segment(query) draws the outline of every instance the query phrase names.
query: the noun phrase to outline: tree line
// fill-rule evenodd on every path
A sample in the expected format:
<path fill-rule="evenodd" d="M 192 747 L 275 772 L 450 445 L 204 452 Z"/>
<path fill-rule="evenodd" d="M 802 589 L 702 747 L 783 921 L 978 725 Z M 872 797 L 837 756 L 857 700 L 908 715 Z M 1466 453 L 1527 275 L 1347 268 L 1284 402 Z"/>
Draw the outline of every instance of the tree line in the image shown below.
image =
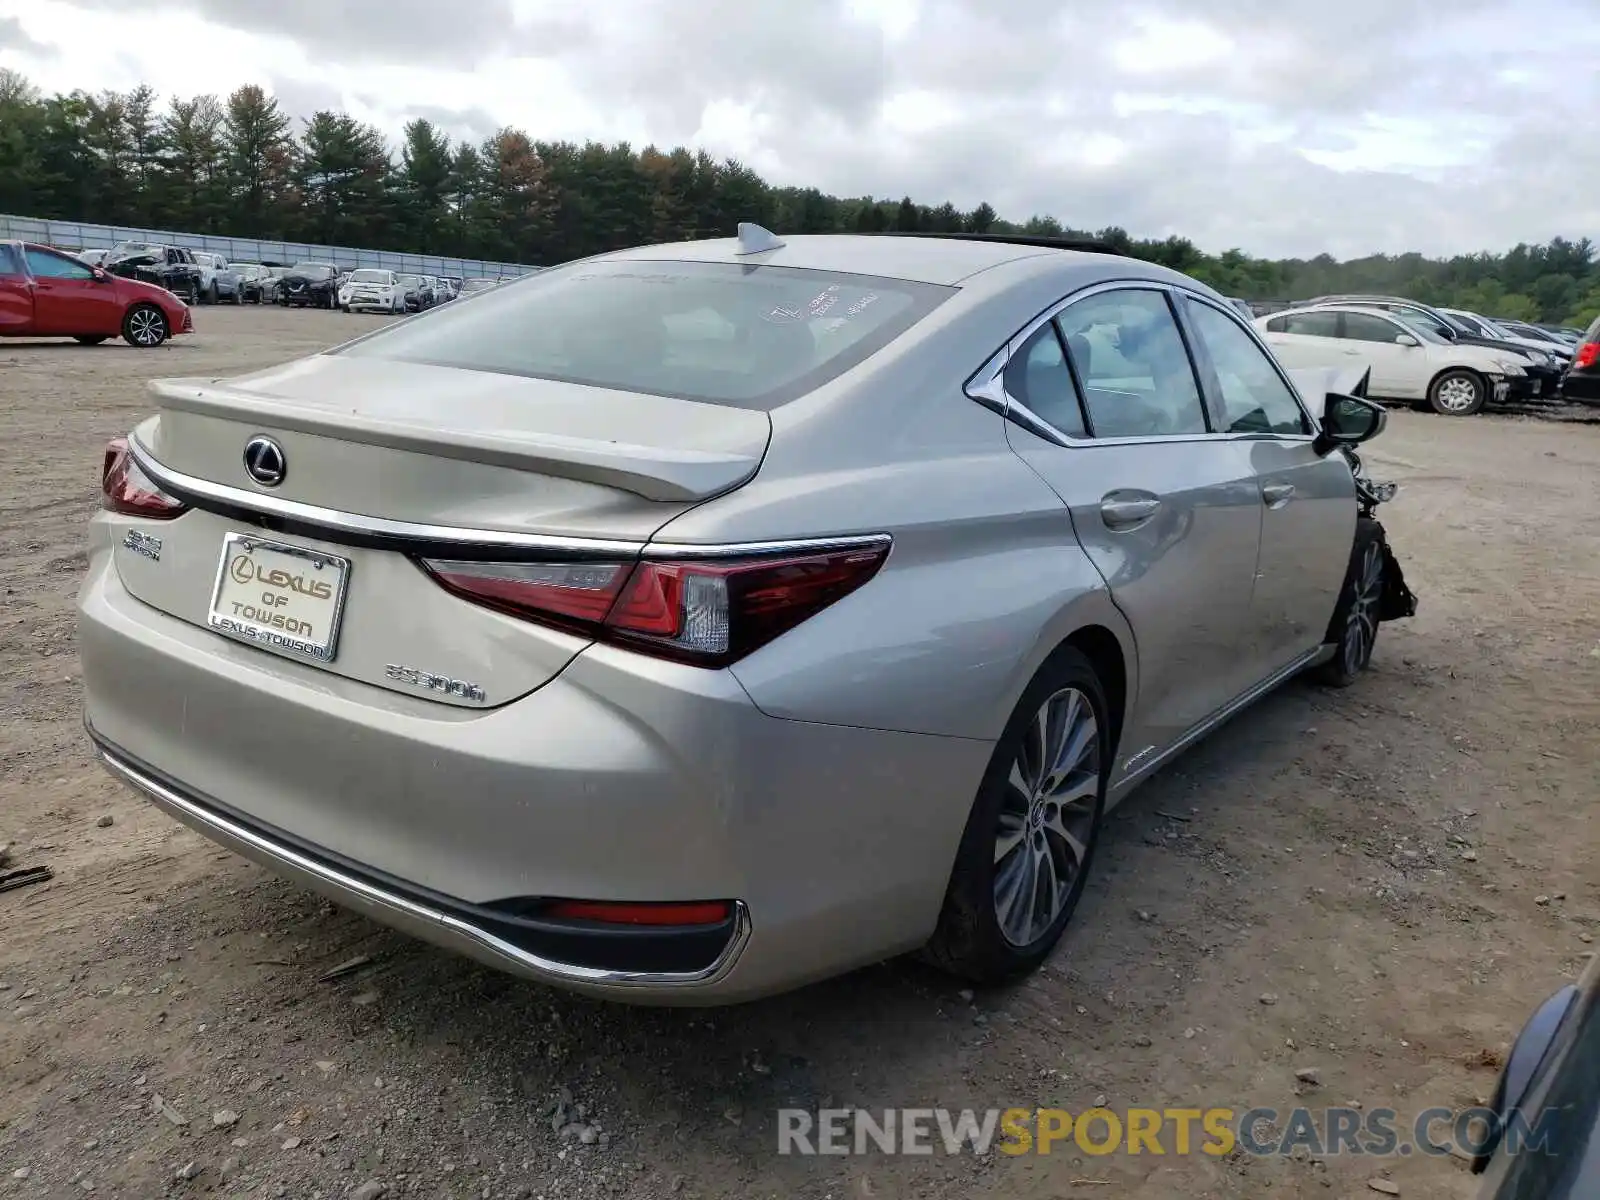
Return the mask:
<path fill-rule="evenodd" d="M 15 71 L 0 69 L 0 213 L 547 265 L 630 245 L 730 235 L 740 220 L 753 220 L 781 233 L 914 231 L 1019 233 L 1091 237 L 1138 257 L 1185 271 L 1228 294 L 1255 300 L 1289 300 L 1336 292 L 1390 293 L 1507 318 L 1585 324 L 1600 311 L 1600 268 L 1588 237 L 1434 260 L 1417 253 L 1349 259 L 1259 259 L 1236 249 L 1208 255 L 1186 238 L 1138 239 L 1119 227 L 1079 231 L 1046 214 L 1006 221 L 986 202 L 969 211 L 904 199 L 831 196 L 815 188 L 773 186 L 744 164 L 688 149 L 539 141 L 509 126 L 478 142 L 453 141 L 428 119 L 412 120 L 395 147 L 377 129 L 341 112 L 321 111 L 297 124 L 263 88 L 246 84 L 227 96 L 161 99 L 152 88 L 45 96 Z"/>

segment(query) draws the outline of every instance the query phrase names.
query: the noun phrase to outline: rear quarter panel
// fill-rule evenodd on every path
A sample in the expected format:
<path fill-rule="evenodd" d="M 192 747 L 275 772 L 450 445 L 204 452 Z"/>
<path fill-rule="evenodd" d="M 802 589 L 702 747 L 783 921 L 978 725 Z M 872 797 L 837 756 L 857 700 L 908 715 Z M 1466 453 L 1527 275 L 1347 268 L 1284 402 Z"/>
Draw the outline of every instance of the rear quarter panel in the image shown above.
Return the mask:
<path fill-rule="evenodd" d="M 1122 644 L 1130 688 L 1136 675 L 1131 638 L 1093 565 L 1077 544 L 1069 515 L 1057 496 L 1009 449 L 1003 418 L 964 395 L 964 380 L 1058 291 L 1045 283 L 1021 302 L 933 315 L 907 345 L 891 347 L 824 390 L 772 412 L 774 439 L 753 481 L 670 522 L 655 536 L 675 542 L 743 541 L 888 532 L 895 540 L 886 564 L 872 582 L 731 668 L 757 705 L 773 717 L 988 740 L 999 737 L 1023 689 L 1046 657 L 1073 631 L 1091 623 L 1109 627 Z"/>

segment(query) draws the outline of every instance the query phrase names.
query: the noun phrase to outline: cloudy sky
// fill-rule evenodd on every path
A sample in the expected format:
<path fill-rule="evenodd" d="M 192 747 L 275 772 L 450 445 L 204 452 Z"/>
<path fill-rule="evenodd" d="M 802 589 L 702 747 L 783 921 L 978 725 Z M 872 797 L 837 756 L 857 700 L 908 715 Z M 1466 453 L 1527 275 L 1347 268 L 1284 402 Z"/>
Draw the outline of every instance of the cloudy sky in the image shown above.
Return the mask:
<path fill-rule="evenodd" d="M 474 139 L 510 123 L 539 138 L 692 145 L 746 161 L 773 182 L 971 207 L 984 199 L 1012 219 L 1047 212 L 1078 228 L 1120 224 L 1141 237 L 1181 233 L 1213 251 L 1233 246 L 1264 255 L 1496 249 L 1558 235 L 1600 237 L 1600 0 L 884 0 L 143 0 L 0 0 L 0 60 L 47 90 L 127 88 L 145 80 L 165 94 L 223 93 L 252 80 L 270 88 L 295 115 L 341 107 L 393 134 L 416 114 Z"/>

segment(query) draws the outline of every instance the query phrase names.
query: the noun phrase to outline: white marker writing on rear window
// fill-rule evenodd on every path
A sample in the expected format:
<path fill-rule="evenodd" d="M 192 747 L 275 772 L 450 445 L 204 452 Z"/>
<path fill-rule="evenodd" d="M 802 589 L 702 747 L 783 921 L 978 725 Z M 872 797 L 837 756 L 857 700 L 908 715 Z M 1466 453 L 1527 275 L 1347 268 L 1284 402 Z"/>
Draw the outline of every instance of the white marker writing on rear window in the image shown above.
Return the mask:
<path fill-rule="evenodd" d="M 813 318 L 819 318 L 823 316 L 835 306 L 839 299 L 839 285 L 835 284 L 830 286 L 811 300 L 808 306 L 809 315 Z"/>

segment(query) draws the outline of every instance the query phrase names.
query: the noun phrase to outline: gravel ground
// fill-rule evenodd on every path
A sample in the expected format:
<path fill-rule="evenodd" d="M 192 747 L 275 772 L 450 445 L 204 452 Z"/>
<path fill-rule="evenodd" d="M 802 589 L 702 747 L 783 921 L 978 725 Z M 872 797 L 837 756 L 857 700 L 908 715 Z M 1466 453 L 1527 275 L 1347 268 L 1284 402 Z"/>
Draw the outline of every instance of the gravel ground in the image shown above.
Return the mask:
<path fill-rule="evenodd" d="M 972 996 L 926 968 L 897 961 L 772 1001 L 722 1011 L 646 1011 L 579 1000 L 491 973 L 332 908 L 178 827 L 93 766 L 81 731 L 72 608 L 103 444 L 148 409 L 143 379 L 263 367 L 379 324 L 376 319 L 306 311 L 202 309 L 197 334 L 150 353 L 116 345 L 0 343 L 0 834 L 17 866 L 50 864 L 55 880 L 0 896 L 0 1196 L 563 1197 L 1359 1197 L 1386 1177 L 1407 1197 L 1468 1198 L 1473 1182 L 1458 1158 L 1130 1156 L 781 1157 L 775 1152 L 777 1107 L 1196 1105 L 1388 1104 L 1406 1114 L 1487 1096 L 1508 1041 L 1535 1003 L 1582 967 L 1600 927 L 1592 806 L 1597 772 L 1600 428 L 1510 417 L 1453 420 L 1401 411 L 1367 457 L 1376 474 L 1403 483 L 1385 515 L 1423 609 L 1415 619 L 1385 629 L 1369 677 L 1342 693 L 1293 683 L 1184 757 L 1118 810 L 1075 926 L 1044 973 L 1017 988 Z"/>

